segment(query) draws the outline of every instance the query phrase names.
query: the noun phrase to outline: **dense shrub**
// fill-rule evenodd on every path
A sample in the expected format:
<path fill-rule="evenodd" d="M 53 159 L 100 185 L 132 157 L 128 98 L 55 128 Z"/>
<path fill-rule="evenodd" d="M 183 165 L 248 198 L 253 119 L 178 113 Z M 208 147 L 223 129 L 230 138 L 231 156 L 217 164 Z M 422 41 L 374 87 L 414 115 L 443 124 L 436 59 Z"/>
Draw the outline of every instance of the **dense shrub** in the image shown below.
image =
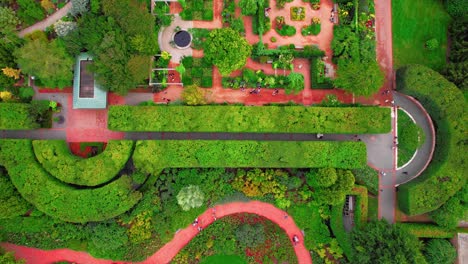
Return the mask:
<path fill-rule="evenodd" d="M 123 131 L 162 131 L 185 132 L 260 132 L 283 133 L 387 133 L 390 129 L 390 116 L 388 108 L 367 107 L 355 108 L 350 107 L 342 108 L 321 107 L 283 106 L 256 107 L 250 106 L 201 106 L 197 107 L 181 106 L 125 106 L 111 106 L 109 110 L 109 129 Z"/>
<path fill-rule="evenodd" d="M 344 228 L 343 217 L 343 212 L 344 202 L 332 207 L 331 211 L 330 222 L 330 227 L 333 234 L 338 241 L 348 259 L 352 259 L 352 255 L 354 251 L 351 244 L 351 239 L 350 234 L 346 232 Z"/>
<path fill-rule="evenodd" d="M 350 170 L 338 170 L 334 168 L 321 168 L 316 170 L 312 170 L 306 174 L 306 180 L 309 185 L 314 188 L 314 199 L 316 203 L 321 204 L 335 205 L 343 202 L 347 193 L 348 195 L 354 185 L 354 177 Z"/>
<path fill-rule="evenodd" d="M 290 25 L 285 24 L 280 27 L 276 27 L 275 29 L 278 34 L 282 36 L 294 36 L 296 33 L 296 29 L 295 27 Z"/>
<path fill-rule="evenodd" d="M 447 12 L 452 16 L 455 20 L 467 15 L 468 9 L 468 2 L 463 0 L 445 0 L 445 4 Z"/>
<path fill-rule="evenodd" d="M 461 220 L 468 219 L 468 187 L 465 183 L 465 186 L 453 196 L 443 205 L 434 211 L 430 212 L 429 216 L 440 226 L 450 229 L 455 229 L 458 225 Z"/>
<path fill-rule="evenodd" d="M 141 197 L 141 193 L 133 191 L 130 177 L 122 177 L 115 181 L 102 187 L 93 189 L 85 189 L 77 188 L 61 183 L 49 175 L 42 168 L 40 164 L 36 161 L 30 140 L 4 140 L 0 142 L 0 164 L 6 168 L 13 183 L 23 197 L 41 211 L 53 217 L 70 222 L 77 222 L 102 221 L 119 215 L 127 211 L 135 205 Z"/>
<path fill-rule="evenodd" d="M 177 195 L 177 200 L 179 205 L 181 206 L 182 210 L 187 211 L 193 208 L 196 208 L 202 206 L 205 199 L 204 193 L 201 190 L 199 186 L 190 185 L 181 189 L 179 193 Z"/>
<path fill-rule="evenodd" d="M 439 226 L 431 224 L 417 223 L 400 223 L 396 225 L 400 226 L 415 236 L 421 238 L 452 238 L 455 234 L 457 232 L 449 230 Z"/>
<path fill-rule="evenodd" d="M 357 183 L 364 186 L 368 189 L 368 191 L 376 195 L 378 194 L 378 180 L 379 182 L 378 174 L 376 170 L 369 166 L 364 167 L 366 168 L 357 169 L 353 169 L 352 171 L 355 177 Z"/>
<path fill-rule="evenodd" d="M 256 141 L 212 141 L 198 140 L 188 141 L 169 140 L 165 141 L 137 141 L 133 159 L 136 167 L 148 173 L 158 173 L 164 168 L 177 167 L 181 168 L 188 167 L 207 167 L 211 168 L 228 167 L 266 167 L 287 168 L 291 167 L 308 168 L 332 167 L 337 168 L 360 168 L 366 164 L 366 153 L 365 144 L 361 142 L 318 142 L 314 141 L 306 142 Z"/>
<path fill-rule="evenodd" d="M 18 0 L 17 3 L 19 7 L 18 10 L 18 16 L 25 24 L 27 26 L 34 24 L 36 22 L 41 20 L 45 18 L 45 14 L 44 11 L 39 3 L 39 2 L 32 0 Z"/>
<path fill-rule="evenodd" d="M 414 65 L 398 70 L 397 75 L 397 88 L 402 92 L 418 99 L 429 113 L 436 126 L 436 148 L 430 165 L 417 179 L 407 184 L 399 186 L 398 200 L 400 208 L 407 214 L 416 215 L 435 210 L 443 204 L 465 184 L 467 167 L 463 153 L 468 153 L 468 148 L 466 144 L 466 127 L 468 117 L 465 112 L 466 104 L 462 92 L 436 72 L 424 66 Z"/>
<path fill-rule="evenodd" d="M 30 104 L 14 103 L 0 103 L 0 129 L 10 129 L 14 130 L 25 129 L 33 129 L 41 127 L 36 121 L 36 117 L 31 114 L 33 110 Z"/>
<path fill-rule="evenodd" d="M 397 225 L 392 225 L 382 220 L 383 221 L 377 221 L 369 222 L 364 228 L 360 229 L 355 228 L 351 233 L 351 237 L 352 245 L 355 251 L 353 255 L 352 263 L 368 264 L 375 263 L 394 263 L 396 259 L 398 263 L 413 263 L 424 264 L 426 262 L 421 252 L 422 244 L 418 239 Z"/>
<path fill-rule="evenodd" d="M 66 183 L 88 186 L 96 186 L 107 182 L 116 176 L 124 167 L 132 152 L 133 141 L 119 141 L 113 140 L 109 141 L 105 151 L 97 156 L 85 159 L 76 156 L 71 153 L 66 142 L 61 140 L 34 140 L 33 145 L 34 151 L 37 159 L 42 165 L 44 169 L 56 178 Z"/>
<path fill-rule="evenodd" d="M 453 264 L 457 257 L 457 252 L 453 245 L 447 240 L 443 239 L 431 239 L 426 245 L 424 251 L 425 257 L 429 264 Z"/>
<path fill-rule="evenodd" d="M 251 225 L 249 224 L 243 224 L 236 229 L 236 237 L 239 242 L 245 246 L 252 248 L 253 248 L 265 242 L 265 233 L 264 228 L 265 227 L 260 224 Z"/>

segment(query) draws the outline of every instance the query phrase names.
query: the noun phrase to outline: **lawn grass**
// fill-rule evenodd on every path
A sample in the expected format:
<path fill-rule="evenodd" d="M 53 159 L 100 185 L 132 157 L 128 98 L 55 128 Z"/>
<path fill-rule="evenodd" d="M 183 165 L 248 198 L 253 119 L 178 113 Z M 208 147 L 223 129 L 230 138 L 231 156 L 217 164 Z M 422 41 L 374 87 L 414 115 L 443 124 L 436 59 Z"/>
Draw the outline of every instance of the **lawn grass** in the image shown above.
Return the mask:
<path fill-rule="evenodd" d="M 450 19 L 449 15 L 445 11 L 442 2 L 438 0 L 392 0 L 393 39 L 394 63 L 396 68 L 409 64 L 421 64 L 430 67 L 435 70 L 440 70 L 445 66 L 446 60 L 447 38 L 447 30 Z M 436 50 L 431 51 L 425 50 L 425 41 L 435 38 L 439 41 L 440 45 Z"/>
<path fill-rule="evenodd" d="M 420 127 L 416 124 L 413 121 L 404 111 L 398 109 L 398 167 L 402 166 L 408 162 L 412 157 L 418 148 L 424 143 L 425 139 L 424 133 Z"/>

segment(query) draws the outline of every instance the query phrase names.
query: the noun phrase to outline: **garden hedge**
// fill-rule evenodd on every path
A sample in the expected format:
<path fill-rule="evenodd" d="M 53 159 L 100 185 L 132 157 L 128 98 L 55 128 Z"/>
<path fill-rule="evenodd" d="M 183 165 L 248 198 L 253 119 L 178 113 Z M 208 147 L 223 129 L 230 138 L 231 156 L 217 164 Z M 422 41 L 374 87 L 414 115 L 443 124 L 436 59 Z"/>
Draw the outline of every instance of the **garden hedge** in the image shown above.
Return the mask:
<path fill-rule="evenodd" d="M 457 232 L 452 230 L 448 230 L 442 227 L 433 224 L 419 223 L 398 223 L 396 224 L 402 227 L 412 234 L 419 238 L 453 238 Z"/>
<path fill-rule="evenodd" d="M 356 196 L 355 205 L 354 218 L 356 227 L 359 228 L 363 227 L 367 222 L 368 216 L 368 195 L 367 188 L 363 186 L 356 185 L 353 189 L 350 194 Z"/>
<path fill-rule="evenodd" d="M 23 130 L 39 128 L 40 126 L 36 121 L 33 115 L 31 115 L 31 105 L 24 103 L 0 103 L 0 129 L 17 130 Z"/>
<path fill-rule="evenodd" d="M 343 218 L 343 214 L 344 202 L 342 203 L 331 207 L 330 223 L 330 227 L 333 234 L 337 240 L 344 253 L 350 261 L 352 259 L 354 250 L 352 246 L 350 234 L 345 231 L 344 227 Z"/>
<path fill-rule="evenodd" d="M 226 167 L 239 168 L 243 167 L 278 168 L 320 168 L 324 167 L 343 168 L 360 168 L 366 166 L 366 145 L 361 142 L 345 142 L 309 141 L 305 142 L 297 141 L 284 142 L 280 141 L 224 141 L 202 140 L 175 140 L 155 141 L 149 140 L 147 141 L 137 141 L 133 157 L 134 165 L 148 174 L 158 172 L 164 168 L 195 168 L 199 167 L 212 168 Z"/>
<path fill-rule="evenodd" d="M 31 140 L 0 140 L 0 164 L 6 168 L 10 176 L 11 180 L 21 195 L 38 209 L 48 215 L 64 221 L 80 223 L 95 221 L 102 221 L 119 215 L 131 209 L 141 198 L 141 193 L 137 192 L 132 189 L 132 183 L 129 177 L 123 176 L 115 181 L 100 188 L 90 189 L 77 188 L 63 183 L 49 175 L 35 159 Z"/>
<path fill-rule="evenodd" d="M 409 183 L 399 186 L 398 201 L 400 209 L 408 215 L 417 215 L 432 211 L 438 208 L 459 190 L 466 182 L 468 167 L 465 161 L 468 148 L 466 141 L 466 126 L 468 119 L 466 112 L 466 103 L 462 92 L 454 85 L 446 80 L 438 73 L 424 66 L 414 65 L 397 70 L 397 89 L 404 93 L 414 97 L 425 107 L 435 124 L 436 128 L 436 146 L 432 160 L 427 169 L 417 178 Z"/>
<path fill-rule="evenodd" d="M 116 105 L 109 108 L 108 126 L 110 130 L 125 131 L 161 131 L 184 132 L 254 132 L 287 133 L 386 133 L 390 131 L 390 109 L 375 107 L 316 107 L 294 106 L 263 106 L 259 107 L 253 106 L 199 106 L 195 107 L 187 106 L 136 106 Z"/>
<path fill-rule="evenodd" d="M 37 159 L 42 165 L 44 169 L 56 178 L 66 183 L 88 186 L 96 186 L 107 182 L 116 176 L 124 167 L 131 155 L 133 147 L 133 141 L 129 140 L 113 140 L 109 141 L 104 152 L 94 157 L 84 159 L 76 156 L 71 153 L 66 142 L 62 140 L 34 140 L 33 145 L 34 151 Z"/>

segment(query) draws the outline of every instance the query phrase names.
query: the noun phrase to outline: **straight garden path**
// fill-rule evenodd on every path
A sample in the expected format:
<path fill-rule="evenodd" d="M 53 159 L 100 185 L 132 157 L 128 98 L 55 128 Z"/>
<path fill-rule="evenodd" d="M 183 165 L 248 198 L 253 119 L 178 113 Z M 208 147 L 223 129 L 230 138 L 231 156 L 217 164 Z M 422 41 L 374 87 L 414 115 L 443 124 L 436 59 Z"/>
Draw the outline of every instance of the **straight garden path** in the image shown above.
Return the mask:
<path fill-rule="evenodd" d="M 34 31 L 39 30 L 43 31 L 48 27 L 52 25 L 63 17 L 67 15 L 72 7 L 72 3 L 68 2 L 67 4 L 56 12 L 49 16 L 45 19 L 35 24 L 20 31 L 18 34 L 21 37 L 25 36 L 25 35 L 33 32 Z"/>
<path fill-rule="evenodd" d="M 199 221 L 198 226 L 194 226 L 190 225 L 176 233 L 172 240 L 147 259 L 141 264 L 162 264 L 169 263 L 176 256 L 178 252 L 188 244 L 199 232 L 197 228 L 199 226 L 205 229 L 215 221 L 213 214 L 219 219 L 220 218 L 239 213 L 247 213 L 254 214 L 265 217 L 276 224 L 285 231 L 290 240 L 300 264 L 311 264 L 312 260 L 309 252 L 303 243 L 304 237 L 301 231 L 297 226 L 292 218 L 286 212 L 279 209 L 270 204 L 258 201 L 251 201 L 246 203 L 240 202 L 236 202 L 219 205 L 208 209 L 198 217 Z M 110 264 L 127 263 L 94 258 L 85 252 L 80 252 L 68 249 L 61 249 L 48 251 L 5 243 L 0 245 L 7 250 L 14 251 L 17 258 L 21 258 L 25 259 L 27 263 L 43 264 L 53 263 L 63 261 L 92 264 Z M 295 246 L 292 240 L 293 236 L 299 237 L 299 242 Z"/>

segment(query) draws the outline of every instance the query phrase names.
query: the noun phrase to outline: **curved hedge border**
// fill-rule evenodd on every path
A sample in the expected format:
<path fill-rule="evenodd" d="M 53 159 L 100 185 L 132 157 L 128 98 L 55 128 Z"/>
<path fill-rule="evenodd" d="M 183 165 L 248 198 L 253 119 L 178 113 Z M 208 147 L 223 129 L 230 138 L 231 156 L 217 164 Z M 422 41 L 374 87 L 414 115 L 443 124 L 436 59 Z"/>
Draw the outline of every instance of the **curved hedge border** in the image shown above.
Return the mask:
<path fill-rule="evenodd" d="M 307 142 L 295 141 L 286 142 L 280 141 L 223 141 L 201 140 L 184 141 L 176 140 L 154 141 L 148 140 L 146 141 L 137 141 L 133 157 L 135 166 L 147 173 L 159 173 L 162 168 L 189 168 L 204 167 L 208 168 L 227 167 L 255 167 L 266 168 L 270 167 L 279 168 L 320 168 L 324 167 L 343 168 L 361 168 L 365 166 L 367 161 L 365 143 L 359 142 L 305 141 Z"/>
<path fill-rule="evenodd" d="M 467 167 L 465 160 L 468 147 L 465 142 L 466 138 L 466 126 L 468 118 L 465 112 L 466 104 L 462 93 L 456 86 L 449 82 L 438 73 L 426 67 L 418 65 L 411 65 L 397 71 L 397 80 L 398 90 L 415 98 L 426 108 L 436 125 L 436 148 L 430 165 L 419 177 L 407 184 L 399 186 L 398 196 L 399 208 L 408 215 L 417 215 L 435 210 L 443 204 L 465 184 Z"/>
<path fill-rule="evenodd" d="M 110 130 L 127 131 L 196 132 L 255 132 L 288 133 L 387 133 L 391 128 L 391 117 L 389 108 L 369 107 L 316 107 L 294 106 L 220 106 L 216 105 L 206 106 L 136 106 L 116 105 L 109 108 L 108 126 Z"/>
<path fill-rule="evenodd" d="M 125 176 L 102 187 L 94 189 L 78 189 L 62 183 L 48 174 L 35 159 L 35 156 L 33 152 L 31 140 L 0 140 L 0 164 L 6 167 L 13 183 L 23 197 L 41 211 L 48 215 L 64 221 L 82 223 L 93 221 L 102 221 L 119 215 L 131 209 L 141 198 L 141 193 L 137 192 L 132 189 L 131 179 Z"/>
<path fill-rule="evenodd" d="M 84 159 L 76 156 L 71 153 L 66 142 L 62 140 L 34 140 L 33 143 L 34 152 L 38 160 L 42 165 L 45 170 L 58 179 L 66 183 L 88 186 L 94 186 L 105 183 L 117 175 L 124 167 L 131 155 L 133 146 L 133 141 L 129 140 L 113 140 L 109 141 L 104 152 L 94 157 Z"/>

